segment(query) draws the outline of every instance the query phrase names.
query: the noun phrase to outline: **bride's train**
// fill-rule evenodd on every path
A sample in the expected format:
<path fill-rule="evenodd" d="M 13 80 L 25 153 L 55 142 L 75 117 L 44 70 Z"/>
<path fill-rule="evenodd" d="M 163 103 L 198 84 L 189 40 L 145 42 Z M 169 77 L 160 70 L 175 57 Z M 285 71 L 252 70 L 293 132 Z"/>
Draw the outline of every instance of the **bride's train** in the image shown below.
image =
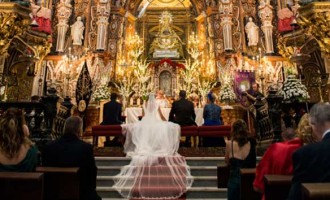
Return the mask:
<path fill-rule="evenodd" d="M 193 182 L 193 178 L 190 173 L 190 169 L 186 162 L 185 158 L 177 153 L 179 146 L 180 130 L 180 126 L 171 122 L 155 121 L 146 124 L 146 121 L 142 120 L 143 121 L 132 124 L 123 125 L 123 129 L 126 136 L 126 139 L 124 147 L 127 156 L 131 158 L 130 164 L 122 168 L 120 173 L 115 178 L 115 183 L 113 187 L 125 198 L 148 199 L 176 199 L 183 195 L 191 186 Z"/>

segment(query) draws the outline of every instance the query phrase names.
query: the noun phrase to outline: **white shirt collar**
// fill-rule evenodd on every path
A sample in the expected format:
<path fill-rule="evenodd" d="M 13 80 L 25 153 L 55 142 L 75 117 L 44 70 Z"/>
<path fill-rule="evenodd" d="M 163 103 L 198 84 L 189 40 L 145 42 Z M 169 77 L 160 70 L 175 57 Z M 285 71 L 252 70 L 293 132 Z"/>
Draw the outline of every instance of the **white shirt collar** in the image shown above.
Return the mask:
<path fill-rule="evenodd" d="M 328 129 L 323 133 L 322 138 L 323 139 L 330 131 L 330 129 Z"/>

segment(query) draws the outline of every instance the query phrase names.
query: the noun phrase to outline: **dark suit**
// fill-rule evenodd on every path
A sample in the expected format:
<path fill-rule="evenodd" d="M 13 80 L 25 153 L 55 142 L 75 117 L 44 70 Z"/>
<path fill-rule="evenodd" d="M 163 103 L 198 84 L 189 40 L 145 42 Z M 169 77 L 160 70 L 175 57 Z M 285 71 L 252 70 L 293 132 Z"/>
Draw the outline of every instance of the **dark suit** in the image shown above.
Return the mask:
<path fill-rule="evenodd" d="M 65 135 L 61 138 L 46 145 L 43 152 L 42 156 L 43 166 L 64 167 L 79 167 L 80 181 L 80 200 L 102 200 L 95 191 L 96 185 L 96 181 L 97 169 L 93 153 L 93 149 L 92 145 L 86 143 L 80 140 L 76 135 Z"/>
<path fill-rule="evenodd" d="M 121 118 L 122 116 L 122 104 L 119 103 L 113 100 L 111 100 L 111 101 L 104 104 L 103 113 L 103 120 L 101 124 L 102 125 L 111 125 L 122 124 Z"/>
<path fill-rule="evenodd" d="M 181 126 L 185 126 L 196 125 L 195 120 L 196 116 L 195 114 L 194 107 L 193 103 L 187 100 L 182 98 L 180 100 L 173 102 L 171 110 L 169 116 L 169 121 L 179 124 Z"/>
<path fill-rule="evenodd" d="M 298 200 L 302 199 L 302 194 L 301 183 L 309 183 L 326 182 L 330 182 L 330 132 L 328 132 L 322 140 L 321 142 L 315 144 L 311 144 L 303 147 L 299 149 L 293 154 L 292 159 L 293 159 L 294 175 L 292 181 L 291 189 L 289 195 L 288 199 L 293 200 Z"/>

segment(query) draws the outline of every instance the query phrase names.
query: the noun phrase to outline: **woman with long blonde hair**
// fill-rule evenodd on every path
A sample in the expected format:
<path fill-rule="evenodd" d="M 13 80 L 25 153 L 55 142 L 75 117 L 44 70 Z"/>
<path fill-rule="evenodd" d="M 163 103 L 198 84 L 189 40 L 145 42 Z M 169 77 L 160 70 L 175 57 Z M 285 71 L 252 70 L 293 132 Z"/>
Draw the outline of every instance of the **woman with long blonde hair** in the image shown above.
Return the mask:
<path fill-rule="evenodd" d="M 5 113 L 0 119 L 0 171 L 34 171 L 37 164 L 37 160 L 38 150 L 28 138 L 28 129 L 25 123 L 24 116 L 22 111 L 14 108 L 9 108 Z"/>

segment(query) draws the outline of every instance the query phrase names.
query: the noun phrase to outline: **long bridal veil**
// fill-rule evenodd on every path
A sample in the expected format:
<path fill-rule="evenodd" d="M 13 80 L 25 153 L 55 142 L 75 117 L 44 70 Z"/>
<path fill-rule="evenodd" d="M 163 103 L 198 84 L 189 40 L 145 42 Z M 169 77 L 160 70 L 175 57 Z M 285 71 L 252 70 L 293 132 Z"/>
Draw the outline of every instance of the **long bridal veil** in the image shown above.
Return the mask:
<path fill-rule="evenodd" d="M 171 122 L 166 122 L 161 120 L 157 117 L 158 113 L 158 104 L 156 103 L 154 94 L 150 94 L 148 101 L 144 106 L 144 116 L 141 121 L 130 124 L 122 125 L 126 138 L 124 149 L 127 156 L 131 158 L 130 164 L 123 167 L 120 172 L 115 178 L 115 183 L 113 187 L 125 198 L 156 199 L 175 199 L 179 197 L 189 189 L 193 182 L 193 178 L 190 173 L 190 169 L 186 162 L 185 158 L 177 153 L 179 147 L 180 137 L 180 126 Z"/>

